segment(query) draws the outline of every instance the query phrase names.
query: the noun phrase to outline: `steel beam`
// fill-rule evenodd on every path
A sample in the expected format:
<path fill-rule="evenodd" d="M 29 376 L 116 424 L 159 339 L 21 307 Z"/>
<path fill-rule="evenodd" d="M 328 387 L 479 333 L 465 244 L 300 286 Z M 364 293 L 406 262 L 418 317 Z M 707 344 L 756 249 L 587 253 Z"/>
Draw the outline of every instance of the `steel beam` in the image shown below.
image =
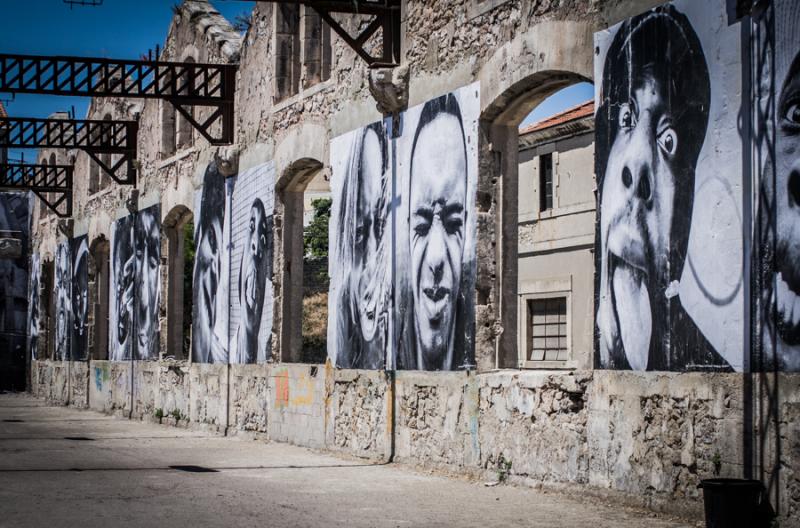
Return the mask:
<path fill-rule="evenodd" d="M 73 165 L 39 165 L 12 163 L 0 164 L 0 190 L 28 190 L 34 192 L 44 203 L 60 217 L 66 218 L 72 216 Z"/>

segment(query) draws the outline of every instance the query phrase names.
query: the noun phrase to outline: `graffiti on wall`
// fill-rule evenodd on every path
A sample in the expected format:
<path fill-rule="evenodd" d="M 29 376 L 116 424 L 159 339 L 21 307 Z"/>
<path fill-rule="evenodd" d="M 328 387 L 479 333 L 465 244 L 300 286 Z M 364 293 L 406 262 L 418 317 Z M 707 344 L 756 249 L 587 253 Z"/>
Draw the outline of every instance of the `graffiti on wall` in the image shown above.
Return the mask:
<path fill-rule="evenodd" d="M 28 310 L 28 349 L 32 359 L 37 359 L 38 343 L 38 339 L 40 328 L 40 283 L 41 269 L 40 256 L 37 251 L 31 254 L 29 284 L 30 300 Z"/>
<path fill-rule="evenodd" d="M 596 171 L 599 195 L 596 253 L 596 364 L 602 368 L 645 370 L 742 370 L 743 337 L 742 144 L 736 122 L 741 104 L 740 28 L 728 25 L 724 0 L 698 3 L 683 0 L 658 7 L 596 34 Z"/>
<path fill-rule="evenodd" d="M 194 362 L 211 363 L 253 363 L 267 361 L 271 354 L 272 312 L 273 306 L 272 272 L 273 258 L 274 163 L 270 162 L 249 169 L 234 177 L 225 178 L 214 163 L 209 164 L 204 173 L 202 188 L 196 192 L 195 209 L 198 220 L 195 224 L 195 244 L 192 358 Z"/>
<path fill-rule="evenodd" d="M 72 320 L 71 292 L 72 278 L 72 265 L 69 241 L 62 241 L 57 245 L 55 264 L 55 297 L 56 301 L 55 310 L 56 315 L 55 328 L 55 359 L 66 360 L 70 359 L 70 343 Z"/>
<path fill-rule="evenodd" d="M 756 280 L 761 293 L 755 300 L 759 311 L 757 368 L 800 371 L 800 5 L 791 0 L 775 0 L 757 22 L 758 48 L 756 63 L 757 71 L 755 121 L 758 128 L 756 139 L 757 164 L 761 170 L 758 222 L 759 275 Z"/>
<path fill-rule="evenodd" d="M 328 337 L 329 356 L 338 367 L 379 369 L 393 361 L 398 369 L 451 370 L 469 367 L 474 361 L 475 216 L 469 213 L 475 206 L 477 167 L 477 122 L 479 110 L 479 88 L 473 84 L 409 109 L 401 115 L 402 135 L 389 139 L 387 124 L 377 122 L 334 139 L 331 144 L 333 205 L 330 230 L 331 266 Z"/>
<path fill-rule="evenodd" d="M 160 231 L 160 206 L 156 205 L 117 220 L 113 223 L 111 237 L 109 311 L 109 356 L 111 360 L 158 359 L 159 333 L 158 312 L 161 286 L 159 269 L 161 248 Z"/>

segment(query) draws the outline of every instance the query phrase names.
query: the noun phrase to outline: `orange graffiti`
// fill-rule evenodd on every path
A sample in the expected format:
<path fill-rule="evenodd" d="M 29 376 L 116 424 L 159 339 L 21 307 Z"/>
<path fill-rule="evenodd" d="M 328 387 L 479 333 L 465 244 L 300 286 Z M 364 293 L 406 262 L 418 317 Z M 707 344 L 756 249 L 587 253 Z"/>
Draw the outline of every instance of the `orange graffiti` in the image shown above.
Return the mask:
<path fill-rule="evenodd" d="M 276 374 L 275 381 L 275 407 L 284 407 L 288 405 L 290 396 L 288 371 L 284 370 Z"/>

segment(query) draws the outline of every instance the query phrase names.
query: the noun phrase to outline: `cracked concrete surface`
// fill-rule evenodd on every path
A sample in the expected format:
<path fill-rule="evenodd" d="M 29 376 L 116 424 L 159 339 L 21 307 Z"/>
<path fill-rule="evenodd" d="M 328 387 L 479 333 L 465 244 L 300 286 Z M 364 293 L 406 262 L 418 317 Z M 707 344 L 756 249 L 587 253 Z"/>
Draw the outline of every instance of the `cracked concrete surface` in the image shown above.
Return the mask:
<path fill-rule="evenodd" d="M 401 465 L 384 465 L 341 458 L 286 444 L 258 442 L 211 435 L 204 432 L 116 419 L 96 412 L 49 406 L 27 395 L 1 395 L 0 400 L 0 527 L 124 526 L 264 526 L 277 527 L 300 526 L 396 527 L 403 526 L 502 526 L 623 528 L 645 526 L 655 528 L 680 527 L 688 524 L 602 502 L 510 486 L 486 487 L 479 483 L 414 472 Z M 187 472 L 169 466 L 198 466 L 214 472 Z"/>

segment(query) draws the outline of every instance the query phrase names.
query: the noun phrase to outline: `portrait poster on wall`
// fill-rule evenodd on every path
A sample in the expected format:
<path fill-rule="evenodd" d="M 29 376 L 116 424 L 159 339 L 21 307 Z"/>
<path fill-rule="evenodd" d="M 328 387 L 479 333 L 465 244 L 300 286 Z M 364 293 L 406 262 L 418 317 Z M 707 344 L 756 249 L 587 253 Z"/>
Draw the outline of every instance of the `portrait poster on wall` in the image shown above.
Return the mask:
<path fill-rule="evenodd" d="M 230 363 L 263 363 L 270 357 L 273 313 L 273 221 L 275 174 L 274 162 L 270 162 L 243 171 L 236 177 L 231 196 L 230 233 L 230 308 L 229 323 Z"/>
<path fill-rule="evenodd" d="M 113 222 L 111 237 L 109 311 L 109 358 L 117 361 L 134 359 L 153 360 L 158 358 L 159 342 L 159 330 L 158 313 L 161 283 L 159 270 L 161 245 L 160 236 L 160 205 L 155 205 Z"/>
<path fill-rule="evenodd" d="M 228 339 L 229 333 L 228 310 L 230 271 L 230 198 L 233 191 L 234 178 L 225 178 L 220 172 L 216 164 L 212 162 L 205 169 L 202 186 L 195 194 L 195 220 L 194 228 L 195 256 L 193 281 L 192 361 L 202 363 L 228 363 Z"/>
<path fill-rule="evenodd" d="M 29 292 L 30 301 L 28 307 L 28 350 L 32 359 L 37 359 L 38 349 L 38 340 L 40 325 L 40 287 L 41 267 L 40 256 L 38 252 L 34 252 L 31 256 L 30 267 Z"/>
<path fill-rule="evenodd" d="M 476 268 L 475 243 L 475 204 L 477 173 L 477 127 L 479 112 L 479 88 L 477 82 L 409 109 L 401 115 L 400 135 L 390 137 L 391 121 L 374 123 L 334 139 L 331 143 L 333 205 L 330 228 L 330 275 L 328 342 L 330 359 L 339 367 L 376 369 L 394 364 L 395 368 L 414 370 L 452 370 L 470 368 L 474 362 L 474 287 Z"/>
<path fill-rule="evenodd" d="M 597 367 L 610 369 L 730 371 L 742 369 L 744 335 L 743 304 L 742 143 L 737 122 L 741 106 L 741 28 L 728 22 L 725 0 L 702 2 L 683 0 L 659 6 L 595 35 L 596 174 L 598 191 L 595 286 L 595 346 Z"/>
<path fill-rule="evenodd" d="M 758 82 L 753 83 L 756 91 L 755 122 L 757 133 L 755 139 L 756 165 L 760 171 L 759 182 L 758 224 L 756 229 L 758 256 L 755 303 L 758 308 L 757 341 L 754 369 L 800 371 L 800 4 L 792 0 L 775 0 L 755 20 L 756 46 L 755 70 Z"/>
<path fill-rule="evenodd" d="M 72 282 L 71 287 L 72 299 L 71 360 L 86 360 L 88 356 L 88 323 L 89 307 L 88 274 L 89 257 L 88 250 L 88 237 L 85 235 L 71 239 L 70 248 L 72 263 Z"/>
<path fill-rule="evenodd" d="M 58 243 L 56 251 L 55 268 L 55 358 L 61 360 L 70 360 L 70 343 L 72 320 L 71 294 L 72 276 L 72 266 L 70 248 L 70 242 L 66 240 Z"/>

